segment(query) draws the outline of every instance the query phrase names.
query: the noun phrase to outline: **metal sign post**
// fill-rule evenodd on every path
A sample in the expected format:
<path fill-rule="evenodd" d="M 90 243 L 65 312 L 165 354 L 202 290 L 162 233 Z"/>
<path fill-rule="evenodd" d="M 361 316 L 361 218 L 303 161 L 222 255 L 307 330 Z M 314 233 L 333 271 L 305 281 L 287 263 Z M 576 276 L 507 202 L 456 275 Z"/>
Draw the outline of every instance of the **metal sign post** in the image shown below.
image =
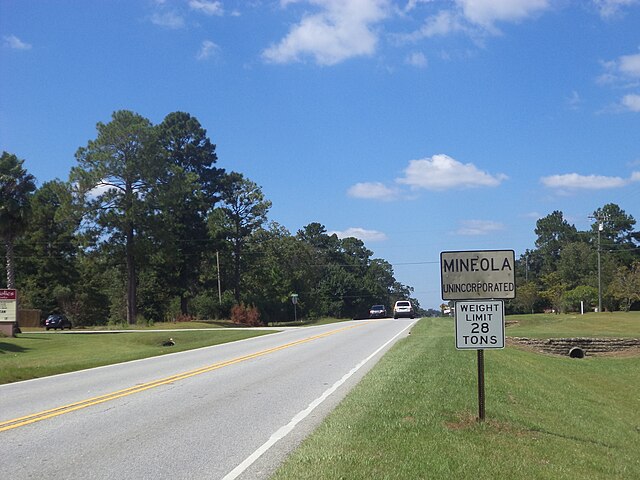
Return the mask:
<path fill-rule="evenodd" d="M 484 349 L 496 349 L 504 348 L 505 343 L 504 324 L 504 302 L 501 300 L 475 301 L 457 301 L 455 307 L 456 341 L 456 349 L 477 349 L 478 389 L 478 419 L 481 423 L 485 418 L 485 394 Z"/>
<path fill-rule="evenodd" d="M 483 422 L 485 418 L 485 404 L 484 371 L 484 349 L 478 349 L 477 352 L 478 379 L 478 404 L 479 412 L 478 421 Z"/>
<path fill-rule="evenodd" d="M 297 308 L 298 298 L 298 294 L 292 294 L 291 297 L 292 302 L 294 306 L 294 322 L 297 322 Z"/>
<path fill-rule="evenodd" d="M 455 300 L 456 349 L 477 349 L 478 391 L 478 421 L 482 423 L 485 419 L 485 394 L 484 349 L 505 348 L 504 321 L 504 299 L 514 299 L 516 294 L 515 281 L 515 252 L 511 250 L 490 250 L 486 251 L 467 251 L 441 252 L 441 291 L 443 300 Z"/>

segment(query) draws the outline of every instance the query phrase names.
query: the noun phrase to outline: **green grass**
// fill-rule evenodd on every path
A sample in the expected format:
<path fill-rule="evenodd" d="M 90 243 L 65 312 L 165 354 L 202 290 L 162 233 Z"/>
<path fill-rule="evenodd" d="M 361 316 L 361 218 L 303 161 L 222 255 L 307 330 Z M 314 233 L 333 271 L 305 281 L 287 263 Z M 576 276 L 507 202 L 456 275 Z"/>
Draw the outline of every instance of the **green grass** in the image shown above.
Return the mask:
<path fill-rule="evenodd" d="M 101 327 L 86 327 L 74 329 L 69 333 L 60 334 L 55 332 L 45 335 L 36 332 L 42 332 L 44 328 L 22 328 L 23 333 L 14 338 L 0 338 L 0 384 L 24 380 L 154 356 L 229 342 L 270 333 L 249 328 L 240 330 L 228 330 L 227 327 L 239 327 L 230 321 L 208 321 L 206 322 L 166 322 L 149 325 L 113 325 Z M 322 325 L 343 321 L 335 318 L 323 318 L 318 320 L 290 323 L 294 326 Z M 177 344 L 171 347 L 161 346 L 170 336 Z M 147 332 L 134 332 L 116 333 L 112 330 L 147 330 Z M 100 331 L 100 334 L 72 333 L 75 331 Z M 163 333 L 150 330 L 182 330 Z M 290 325 L 286 323 L 278 323 L 271 325 L 277 327 Z M 193 331 L 193 329 L 210 329 L 210 331 Z"/>
<path fill-rule="evenodd" d="M 24 333 L 15 338 L 0 338 L 0 384 L 24 380 L 116 363 L 219 344 L 271 333 L 267 331 L 243 330 L 227 330 L 215 329 L 210 331 L 149 332 L 103 333 L 98 334 L 68 333 L 35 334 Z M 175 345 L 170 347 L 161 346 L 170 337 L 175 341 Z"/>
<path fill-rule="evenodd" d="M 336 409 L 275 474 L 274 479 L 499 479 L 635 479 L 640 477 L 640 357 L 589 357 L 581 360 L 537 354 L 515 348 L 485 351 L 486 381 L 486 422 L 477 422 L 477 374 L 476 351 L 455 351 L 453 319 L 423 319 L 413 329 L 410 337 L 397 343 Z M 615 327 L 599 328 L 597 322 L 628 323 L 628 330 L 636 332 L 640 314 L 589 319 L 551 318 L 524 317 L 518 327 L 508 327 L 508 336 L 517 328 L 525 335 L 557 336 L 552 329 L 558 327 L 563 336 L 592 336 L 593 330 L 628 337 L 626 328 Z"/>
<path fill-rule="evenodd" d="M 161 330 L 215 329 L 233 327 L 239 326 L 227 320 L 221 320 L 219 321 L 202 321 L 180 322 L 160 322 L 149 324 L 112 324 L 100 326 L 88 326 L 74 327 L 73 330 L 80 331 L 101 331 L 124 330 Z M 21 327 L 22 332 L 29 333 L 27 332 L 43 331 L 44 327 Z"/>
<path fill-rule="evenodd" d="M 618 312 L 606 313 L 570 314 L 557 315 L 553 314 L 519 315 L 508 316 L 506 321 L 517 321 L 518 323 L 507 328 L 506 335 L 511 336 L 546 338 L 573 337 L 583 336 L 592 337 L 627 337 L 640 338 L 640 312 Z"/>
<path fill-rule="evenodd" d="M 75 327 L 74 330 L 78 331 L 100 331 L 123 330 L 165 330 L 213 329 L 236 328 L 242 328 L 242 325 L 236 324 L 229 320 L 208 320 L 206 321 L 174 322 L 157 322 L 149 325 L 143 324 L 113 324 L 102 326 Z M 269 322 L 268 326 L 272 327 L 299 326 L 314 326 L 344 322 L 352 319 L 339 319 L 331 317 L 324 317 L 316 319 L 282 322 Z M 38 331 L 43 331 L 43 327 L 21 327 L 21 330 L 26 333 Z"/>

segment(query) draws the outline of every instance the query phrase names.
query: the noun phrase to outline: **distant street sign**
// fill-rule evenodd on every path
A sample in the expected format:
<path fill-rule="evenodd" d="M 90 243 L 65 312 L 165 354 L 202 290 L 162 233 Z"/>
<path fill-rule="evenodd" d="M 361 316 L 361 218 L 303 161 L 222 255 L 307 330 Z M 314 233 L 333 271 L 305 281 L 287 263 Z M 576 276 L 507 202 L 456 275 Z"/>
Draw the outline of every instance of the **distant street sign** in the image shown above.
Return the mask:
<path fill-rule="evenodd" d="M 505 341 L 504 326 L 504 302 L 500 300 L 493 300 L 489 301 L 455 301 L 456 349 L 497 349 L 504 348 Z"/>
<path fill-rule="evenodd" d="M 513 250 L 489 250 L 487 251 L 463 251 L 441 252 L 441 295 L 443 300 L 515 299 L 516 290 L 515 285 L 515 254 Z"/>
<path fill-rule="evenodd" d="M 297 321 L 297 306 L 299 295 L 295 293 L 293 294 L 291 294 L 291 299 L 294 306 L 294 321 L 298 322 Z"/>

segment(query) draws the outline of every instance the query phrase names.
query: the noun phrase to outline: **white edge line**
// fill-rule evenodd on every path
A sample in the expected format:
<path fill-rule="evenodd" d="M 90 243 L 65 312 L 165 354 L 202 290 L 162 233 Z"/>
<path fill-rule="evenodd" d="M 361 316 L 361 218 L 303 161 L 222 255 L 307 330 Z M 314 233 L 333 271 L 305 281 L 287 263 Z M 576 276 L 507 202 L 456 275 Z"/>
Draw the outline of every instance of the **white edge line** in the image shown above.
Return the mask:
<path fill-rule="evenodd" d="M 294 416 L 288 424 L 281 427 L 262 445 L 231 471 L 221 480 L 234 480 L 246 470 L 261 456 L 280 440 L 290 433 L 294 428 L 320 405 L 333 393 L 361 368 L 381 351 L 394 341 L 408 329 L 416 323 L 414 321 L 402 330 L 354 367 L 316 399 L 310 403 L 308 407 Z"/>

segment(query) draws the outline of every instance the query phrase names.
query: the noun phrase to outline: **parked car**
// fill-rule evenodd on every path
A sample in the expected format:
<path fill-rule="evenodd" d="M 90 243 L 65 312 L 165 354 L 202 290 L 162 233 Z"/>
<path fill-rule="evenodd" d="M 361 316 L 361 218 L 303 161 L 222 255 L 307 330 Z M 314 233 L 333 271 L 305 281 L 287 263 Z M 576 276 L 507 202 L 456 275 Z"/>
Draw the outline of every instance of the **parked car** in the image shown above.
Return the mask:
<path fill-rule="evenodd" d="M 383 305 L 374 305 L 369 309 L 369 314 L 370 318 L 382 318 L 387 317 L 387 311 L 385 306 Z"/>
<path fill-rule="evenodd" d="M 402 317 L 407 317 L 413 319 L 415 318 L 415 313 L 412 305 L 410 301 L 404 300 L 399 300 L 401 301 L 396 301 L 394 307 L 393 311 L 393 315 L 394 319 Z"/>
<path fill-rule="evenodd" d="M 71 322 L 65 315 L 59 314 L 53 314 L 49 315 L 45 321 L 45 330 L 55 329 L 54 330 L 67 328 L 70 330 L 72 326 Z"/>

